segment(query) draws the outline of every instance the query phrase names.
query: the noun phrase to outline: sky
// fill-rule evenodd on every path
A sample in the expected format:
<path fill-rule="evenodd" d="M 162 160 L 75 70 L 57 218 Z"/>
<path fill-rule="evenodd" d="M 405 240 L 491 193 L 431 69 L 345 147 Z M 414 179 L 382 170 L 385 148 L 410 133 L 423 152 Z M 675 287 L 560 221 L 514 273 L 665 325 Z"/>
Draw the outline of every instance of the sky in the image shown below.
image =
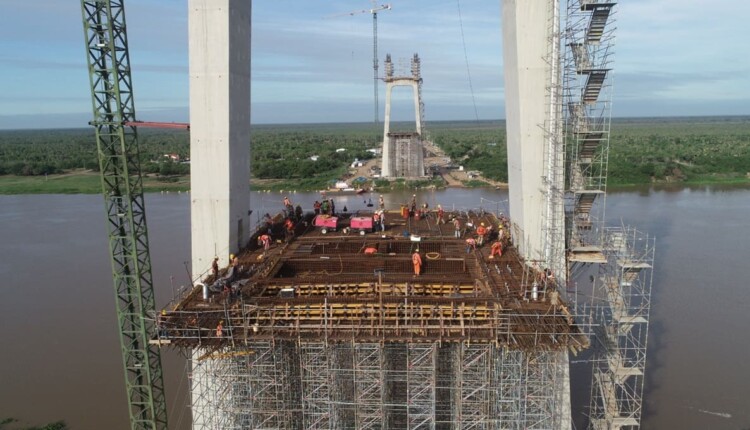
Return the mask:
<path fill-rule="evenodd" d="M 750 2 L 746 0 L 622 0 L 616 8 L 616 38 L 614 48 L 612 113 L 614 117 L 715 115 L 750 115 L 750 24 Z M 368 13 L 349 15 L 345 13 L 371 8 L 369 0 L 257 0 L 253 2 L 252 55 L 252 123 L 372 122 L 373 118 L 372 39 L 372 16 Z M 393 9 L 378 14 L 380 74 L 385 53 L 390 53 L 397 63 L 418 52 L 422 60 L 423 92 L 426 121 L 504 118 L 501 0 L 390 0 Z M 0 0 L 0 129 L 85 127 L 92 116 L 80 7 L 78 0 Z M 188 122 L 187 0 L 126 0 L 126 10 L 136 109 L 139 120 Z M 407 87 L 394 92 L 394 119 L 413 119 Z M 380 84 L 381 120 L 386 89 Z"/>

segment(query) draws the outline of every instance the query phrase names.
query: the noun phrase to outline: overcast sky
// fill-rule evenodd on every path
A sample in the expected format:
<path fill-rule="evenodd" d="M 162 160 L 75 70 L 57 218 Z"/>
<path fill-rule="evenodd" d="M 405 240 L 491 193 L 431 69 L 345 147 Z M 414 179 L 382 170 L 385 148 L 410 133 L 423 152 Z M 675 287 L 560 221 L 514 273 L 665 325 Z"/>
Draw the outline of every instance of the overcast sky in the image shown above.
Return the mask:
<path fill-rule="evenodd" d="M 750 24 L 750 0 L 626 0 L 617 5 L 613 116 L 750 115 Z M 253 7 L 252 114 L 254 123 L 365 122 L 373 120 L 372 69 L 372 15 L 330 16 L 371 7 L 368 0 L 255 0 Z M 426 121 L 476 118 L 468 78 L 470 72 L 479 119 L 504 118 L 500 0 L 459 0 L 467 50 L 462 43 L 458 0 L 390 0 L 394 9 L 378 14 L 380 63 L 388 52 L 396 59 L 407 59 L 416 51 L 422 59 Z M 83 127 L 91 119 L 91 110 L 79 0 L 0 0 L 0 128 Z M 136 106 L 139 120 L 188 121 L 187 0 L 127 0 L 127 17 Z M 397 93 L 396 119 L 411 119 L 406 87 Z M 380 84 L 381 112 L 386 92 Z"/>

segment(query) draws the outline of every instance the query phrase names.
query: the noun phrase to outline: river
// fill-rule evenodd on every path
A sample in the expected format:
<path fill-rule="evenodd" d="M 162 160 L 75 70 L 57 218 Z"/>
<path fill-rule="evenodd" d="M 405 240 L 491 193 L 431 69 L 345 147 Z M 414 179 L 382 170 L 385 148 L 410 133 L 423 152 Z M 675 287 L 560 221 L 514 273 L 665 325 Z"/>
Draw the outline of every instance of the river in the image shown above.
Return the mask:
<path fill-rule="evenodd" d="M 0 418 L 14 417 L 29 425 L 65 419 L 71 429 L 129 429 L 118 336 L 116 330 L 114 299 L 101 196 L 94 195 L 30 195 L 26 196 L 0 196 L 0 277 L 3 281 L 0 299 Z M 747 407 L 750 382 L 750 338 L 748 334 L 750 299 L 748 276 L 750 189 L 721 187 L 653 189 L 609 193 L 606 214 L 611 224 L 628 223 L 657 237 L 645 397 L 643 428 L 734 429 L 750 428 L 750 412 Z M 157 303 L 166 304 L 175 289 L 188 283 L 186 265 L 189 260 L 189 198 L 187 194 L 148 194 L 146 200 Z M 174 351 L 166 350 L 163 357 L 171 428 L 188 429 L 186 362 Z M 507 191 L 451 189 L 419 193 L 418 200 L 450 209 L 483 206 L 489 210 L 507 212 Z M 281 209 L 281 193 L 253 193 L 253 218 Z M 336 198 L 337 209 L 357 210 L 366 207 L 367 197 L 353 195 Z M 291 199 L 309 209 L 317 194 L 290 193 Z M 385 194 L 388 208 L 410 199 L 410 192 Z M 586 405 L 577 405 L 578 423 Z"/>

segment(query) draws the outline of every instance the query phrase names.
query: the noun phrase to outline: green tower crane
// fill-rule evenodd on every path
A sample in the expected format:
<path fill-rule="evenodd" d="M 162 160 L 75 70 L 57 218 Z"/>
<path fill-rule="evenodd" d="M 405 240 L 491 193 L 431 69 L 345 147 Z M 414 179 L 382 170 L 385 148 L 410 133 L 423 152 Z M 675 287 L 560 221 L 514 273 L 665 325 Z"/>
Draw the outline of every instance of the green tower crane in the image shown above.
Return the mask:
<path fill-rule="evenodd" d="M 81 0 L 86 48 L 93 108 L 93 125 L 95 129 L 102 186 L 107 216 L 107 224 L 116 298 L 116 308 L 124 367 L 131 426 L 133 430 L 154 430 L 167 429 L 167 413 L 159 347 L 148 342 L 155 332 L 155 302 L 150 259 L 137 130 L 132 123 L 136 122 L 126 28 L 124 0 Z"/>

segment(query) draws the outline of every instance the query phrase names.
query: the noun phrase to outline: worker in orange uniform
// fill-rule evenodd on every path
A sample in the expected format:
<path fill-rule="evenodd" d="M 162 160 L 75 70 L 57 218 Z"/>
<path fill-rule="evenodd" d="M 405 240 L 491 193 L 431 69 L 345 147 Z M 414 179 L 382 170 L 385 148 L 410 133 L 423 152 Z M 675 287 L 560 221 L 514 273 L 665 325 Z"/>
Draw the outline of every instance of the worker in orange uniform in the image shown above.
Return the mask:
<path fill-rule="evenodd" d="M 284 224 L 286 235 L 285 239 L 288 241 L 289 240 L 294 237 L 294 232 L 295 228 L 294 223 L 291 219 L 292 218 L 287 218 Z"/>
<path fill-rule="evenodd" d="M 419 253 L 419 249 L 416 249 L 412 256 L 412 260 L 414 269 L 414 274 L 415 276 L 419 276 L 421 272 L 422 263 L 422 259 Z"/>
<path fill-rule="evenodd" d="M 502 256 L 502 244 L 500 240 L 499 240 L 495 242 L 494 242 L 491 248 L 491 250 L 489 258 L 494 258 L 494 256 L 498 256 L 496 257 L 499 258 Z"/>
<path fill-rule="evenodd" d="M 477 229 L 478 240 L 477 242 L 480 247 L 482 246 L 484 241 L 484 237 L 487 233 L 487 230 L 484 223 L 483 221 Z"/>
<path fill-rule="evenodd" d="M 223 337 L 223 320 L 219 322 L 216 328 L 216 337 L 220 337 L 219 338 Z"/>
<path fill-rule="evenodd" d="M 264 251 L 268 251 L 270 248 L 271 241 L 271 237 L 267 234 L 262 234 L 259 238 L 260 243 L 263 245 Z"/>

